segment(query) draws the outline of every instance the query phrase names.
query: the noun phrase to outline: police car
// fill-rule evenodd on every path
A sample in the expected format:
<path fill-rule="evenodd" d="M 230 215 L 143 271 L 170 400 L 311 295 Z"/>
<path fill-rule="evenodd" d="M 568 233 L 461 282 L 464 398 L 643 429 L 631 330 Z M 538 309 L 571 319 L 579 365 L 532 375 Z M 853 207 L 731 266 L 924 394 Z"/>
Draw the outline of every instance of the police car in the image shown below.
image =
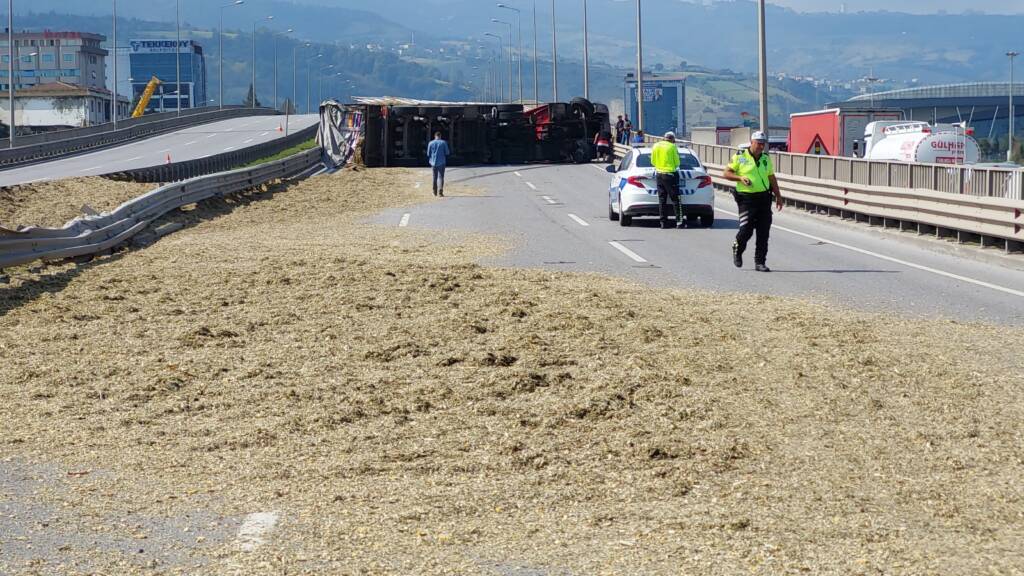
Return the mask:
<path fill-rule="evenodd" d="M 659 203 L 656 179 L 656 172 L 651 163 L 652 148 L 648 147 L 633 148 L 618 164 L 609 165 L 607 169 L 613 176 L 609 189 L 609 201 L 608 214 L 610 220 L 619 222 L 621 226 L 630 226 L 634 217 L 659 216 Z M 714 192 L 711 178 L 694 152 L 688 148 L 680 145 L 680 197 L 684 214 L 691 225 L 699 220 L 701 227 L 712 227 L 714 220 Z M 674 218 L 674 208 L 670 203 L 669 210 Z"/>

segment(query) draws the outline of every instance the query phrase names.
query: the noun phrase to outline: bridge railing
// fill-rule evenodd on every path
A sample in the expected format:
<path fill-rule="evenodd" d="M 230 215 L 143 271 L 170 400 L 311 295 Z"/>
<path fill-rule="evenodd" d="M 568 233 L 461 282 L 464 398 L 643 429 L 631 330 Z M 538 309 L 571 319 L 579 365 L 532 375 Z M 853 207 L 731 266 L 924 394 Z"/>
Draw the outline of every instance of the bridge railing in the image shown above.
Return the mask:
<path fill-rule="evenodd" d="M 976 242 L 983 246 L 1003 247 L 1007 252 L 1024 250 L 1024 170 L 973 167 L 969 165 L 913 164 L 848 158 L 771 152 L 782 193 L 788 203 L 812 210 L 878 225 L 946 237 L 953 237 L 962 242 Z M 730 189 L 735 185 L 721 177 L 725 167 L 736 152 L 736 148 L 714 145 L 686 143 L 699 156 L 720 188 Z M 616 152 L 621 157 L 628 148 L 616 144 Z M 647 137 L 652 142 L 661 138 Z"/>

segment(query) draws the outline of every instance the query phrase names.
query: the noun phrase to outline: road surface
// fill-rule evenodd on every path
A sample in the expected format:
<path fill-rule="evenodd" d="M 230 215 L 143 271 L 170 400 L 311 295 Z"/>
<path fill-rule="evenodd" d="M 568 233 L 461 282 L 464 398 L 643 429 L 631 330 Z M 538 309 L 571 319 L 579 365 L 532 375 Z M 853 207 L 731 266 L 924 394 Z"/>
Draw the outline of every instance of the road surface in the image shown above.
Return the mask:
<path fill-rule="evenodd" d="M 26 166 L 0 171 L 0 187 L 56 179 L 99 175 L 128 169 L 145 167 L 165 163 L 169 155 L 173 162 L 191 160 L 256 145 L 286 135 L 277 129 L 284 126 L 285 116 L 256 116 L 230 119 L 196 126 L 115 147 Z M 319 115 L 299 115 L 290 118 L 290 131 L 300 130 L 319 122 Z"/>
<path fill-rule="evenodd" d="M 716 223 L 712 229 L 661 230 L 654 219 L 634 219 L 632 227 L 621 227 L 607 218 L 607 190 L 610 178 L 601 164 L 450 168 L 447 182 L 460 182 L 484 190 L 483 196 L 446 197 L 445 201 L 380 215 L 380 222 L 411 227 L 471 230 L 509 235 L 517 241 L 513 252 L 493 264 L 603 273 L 625 276 L 656 286 L 673 286 L 722 292 L 740 292 L 799 297 L 848 309 L 898 313 L 909 316 L 1024 325 L 1024 256 L 1017 265 L 1001 265 L 945 252 L 943 242 L 911 239 L 909 234 L 877 231 L 866 226 L 807 214 L 789 206 L 775 217 L 768 262 L 773 271 L 769 274 L 753 272 L 753 240 L 748 249 L 743 270 L 736 269 L 731 262 L 731 247 L 737 226 L 735 203 L 728 194 L 716 194 Z M 423 173 L 423 187 L 430 187 L 430 173 Z"/>

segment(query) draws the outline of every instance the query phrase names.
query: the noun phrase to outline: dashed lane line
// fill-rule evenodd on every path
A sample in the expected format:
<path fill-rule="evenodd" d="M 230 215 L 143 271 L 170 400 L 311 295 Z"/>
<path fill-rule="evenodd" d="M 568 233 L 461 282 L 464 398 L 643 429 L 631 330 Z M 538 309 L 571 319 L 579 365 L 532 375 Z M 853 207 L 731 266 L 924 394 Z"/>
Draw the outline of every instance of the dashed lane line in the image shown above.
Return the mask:
<path fill-rule="evenodd" d="M 399 227 L 407 227 L 409 223 L 411 217 L 411 213 L 405 213 L 401 218 L 399 223 Z"/>
<path fill-rule="evenodd" d="M 195 144 L 197 142 L 195 141 L 192 141 L 184 143 L 184 146 L 190 146 Z"/>
<path fill-rule="evenodd" d="M 648 261 L 642 257 L 631 250 L 624 246 L 620 243 L 616 241 L 610 241 L 609 244 L 614 248 L 631 259 L 638 263 L 647 263 Z"/>
<path fill-rule="evenodd" d="M 539 189 L 534 185 L 534 184 L 530 182 L 526 182 L 526 185 L 535 191 Z"/>
<path fill-rule="evenodd" d="M 547 202 L 549 204 L 557 204 L 557 202 L 550 197 L 545 195 L 540 197 Z"/>
<path fill-rule="evenodd" d="M 234 149 L 236 147 L 232 146 L 227 146 L 229 147 L 224 148 L 224 151 L 229 151 Z"/>
<path fill-rule="evenodd" d="M 102 165 L 98 165 L 78 170 L 81 172 L 87 172 L 102 168 L 104 166 Z"/>
<path fill-rule="evenodd" d="M 244 141 L 243 144 L 247 144 L 253 142 L 253 140 L 255 139 L 251 138 Z"/>
<path fill-rule="evenodd" d="M 845 244 L 777 225 L 772 225 L 773 229 L 780 230 L 819 242 L 893 263 L 944 277 L 980 286 L 1015 296 L 1024 298 L 1024 292 L 968 277 L 910 262 L 860 248 Z M 737 213 L 719 209 L 723 213 L 733 216 L 738 217 Z"/>
<path fill-rule="evenodd" d="M 516 171 L 513 173 L 518 177 L 522 177 L 522 174 L 520 172 Z"/>
<path fill-rule="evenodd" d="M 582 226 L 587 227 L 589 226 L 589 223 L 575 214 L 570 213 L 569 212 L 568 217 L 576 222 Z"/>

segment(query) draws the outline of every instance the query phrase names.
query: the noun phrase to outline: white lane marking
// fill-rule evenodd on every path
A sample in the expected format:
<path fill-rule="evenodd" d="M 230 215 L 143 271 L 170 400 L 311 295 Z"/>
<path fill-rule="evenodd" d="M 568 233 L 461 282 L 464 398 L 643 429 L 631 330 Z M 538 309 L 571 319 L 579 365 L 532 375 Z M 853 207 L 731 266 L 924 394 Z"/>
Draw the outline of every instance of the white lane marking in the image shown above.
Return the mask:
<path fill-rule="evenodd" d="M 251 552 L 266 542 L 267 535 L 275 526 L 278 520 L 278 512 L 251 513 L 245 518 L 238 532 L 237 539 L 240 550 L 247 552 Z"/>
<path fill-rule="evenodd" d="M 94 166 L 86 168 L 80 170 L 80 172 L 86 172 L 102 168 L 104 166 L 102 165 L 96 165 L 98 166 Z"/>
<path fill-rule="evenodd" d="M 543 199 L 549 204 L 557 204 L 557 202 L 550 197 L 545 195 L 546 196 L 542 196 L 542 200 Z"/>
<path fill-rule="evenodd" d="M 522 177 L 522 174 L 520 172 L 516 171 L 513 173 L 518 177 Z"/>
<path fill-rule="evenodd" d="M 570 218 L 582 226 L 589 226 L 589 223 L 584 220 L 575 214 L 569 213 L 568 216 Z"/>
<path fill-rule="evenodd" d="M 164 153 L 169 152 L 172 150 L 169 148 L 165 149 L 163 149 L 158 152 L 159 153 Z"/>
<path fill-rule="evenodd" d="M 20 184 L 30 184 L 43 181 L 48 180 L 48 178 L 40 178 L 36 179 L 23 182 Z"/>
<path fill-rule="evenodd" d="M 261 133 L 261 136 L 267 136 L 269 133 L 269 131 Z"/>
<path fill-rule="evenodd" d="M 773 225 L 773 229 L 778 229 L 789 233 L 865 255 L 933 274 L 983 287 L 1024 298 L 1024 292 L 952 273 L 899 259 L 816 236 L 778 225 Z M 723 213 L 738 217 L 737 213 L 719 209 Z"/>
<path fill-rule="evenodd" d="M 230 132 L 234 130 L 231 128 L 227 128 L 226 127 L 225 132 Z"/>
<path fill-rule="evenodd" d="M 405 213 L 401 218 L 400 222 L 399 223 L 399 227 L 407 227 L 409 223 L 411 217 L 411 213 Z"/>
<path fill-rule="evenodd" d="M 535 185 L 530 182 L 526 182 L 526 185 L 532 189 L 535 190 L 539 189 L 535 186 Z"/>
<path fill-rule="evenodd" d="M 213 138 L 219 135 L 217 134 L 219 133 L 215 133 L 208 135 L 206 138 L 208 139 Z"/>
<path fill-rule="evenodd" d="M 184 146 L 188 146 L 193 145 L 197 142 L 195 141 L 192 141 L 184 143 Z"/>
<path fill-rule="evenodd" d="M 637 254 L 616 241 L 612 241 L 608 243 L 613 247 L 628 257 L 636 262 L 641 263 L 647 263 L 647 260 Z"/>
<path fill-rule="evenodd" d="M 234 149 L 236 147 L 232 146 L 231 146 L 224 148 L 224 151 L 229 151 Z"/>
<path fill-rule="evenodd" d="M 254 139 L 251 138 L 244 141 L 243 144 L 247 144 L 253 141 Z"/>
<path fill-rule="evenodd" d="M 134 157 L 123 160 L 123 162 L 128 162 L 138 160 L 142 158 L 142 156 L 138 156 Z"/>

